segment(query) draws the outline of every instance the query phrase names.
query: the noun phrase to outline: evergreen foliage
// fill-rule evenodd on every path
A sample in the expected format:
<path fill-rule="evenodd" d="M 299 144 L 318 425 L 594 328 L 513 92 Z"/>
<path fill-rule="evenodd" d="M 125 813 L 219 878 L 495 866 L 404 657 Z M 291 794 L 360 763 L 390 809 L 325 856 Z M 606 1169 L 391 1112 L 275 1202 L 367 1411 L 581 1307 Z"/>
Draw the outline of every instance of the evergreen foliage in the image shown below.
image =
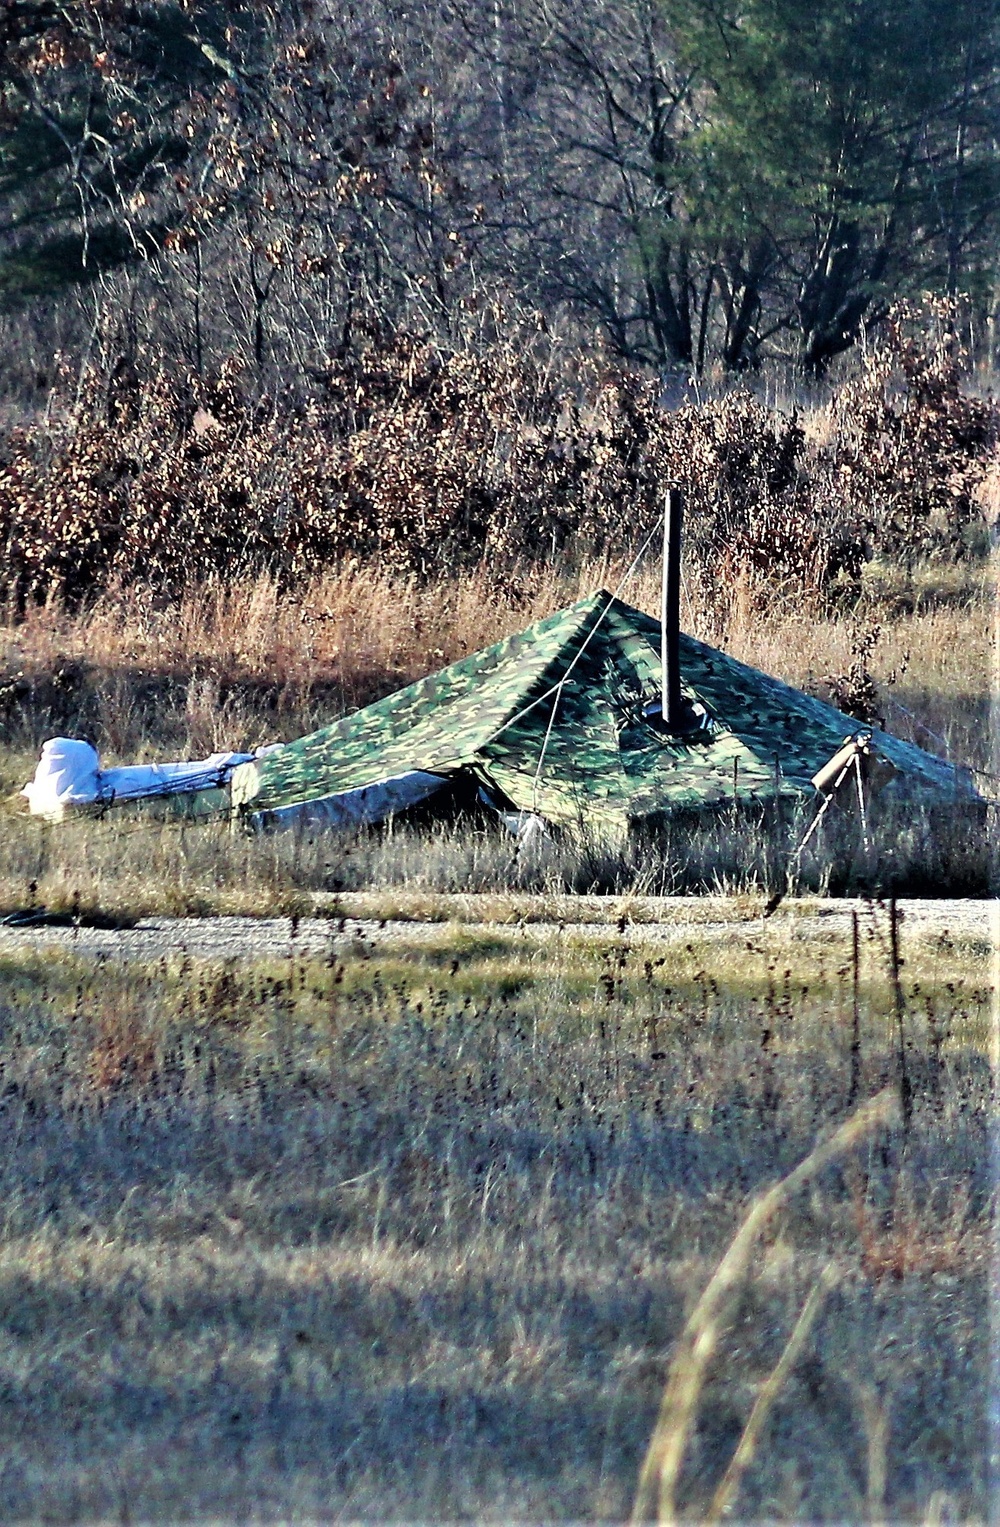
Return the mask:
<path fill-rule="evenodd" d="M 738 264 L 757 311 L 765 305 L 765 282 L 770 284 L 779 303 L 773 320 L 795 328 L 802 366 L 816 372 L 855 341 L 863 321 L 884 317 L 894 296 L 915 282 L 941 286 L 973 281 L 986 248 L 976 250 L 972 228 L 995 207 L 1000 184 L 993 136 L 997 55 L 994 11 L 981 0 L 836 0 L 815 9 L 795 0 L 747 0 L 721 5 L 709 0 L 674 0 L 678 41 L 692 71 L 707 82 L 710 98 L 700 129 L 691 142 L 707 240 L 729 249 L 729 265 Z M 745 339 L 730 334 L 731 361 L 746 361 Z"/>

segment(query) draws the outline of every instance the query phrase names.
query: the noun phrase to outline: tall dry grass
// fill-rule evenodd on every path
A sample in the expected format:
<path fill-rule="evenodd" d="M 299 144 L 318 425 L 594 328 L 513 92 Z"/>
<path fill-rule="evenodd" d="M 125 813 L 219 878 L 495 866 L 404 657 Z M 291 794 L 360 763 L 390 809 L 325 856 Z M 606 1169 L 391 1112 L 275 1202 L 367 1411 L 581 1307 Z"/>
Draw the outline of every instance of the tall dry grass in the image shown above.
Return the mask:
<path fill-rule="evenodd" d="M 500 577 L 485 565 L 430 583 L 366 565 L 320 574 L 293 592 L 268 577 L 191 585 L 175 601 L 158 600 L 138 588 L 117 589 L 74 611 L 56 598 L 0 625 L 0 741 L 30 752 L 52 731 L 83 731 L 116 758 L 169 750 L 195 753 L 295 736 L 510 634 L 603 585 L 649 613 L 659 613 L 658 555 L 653 550 L 632 578 L 622 583 L 629 564 L 619 559 L 589 560 L 573 571 L 543 565 Z M 874 638 L 864 662 L 889 728 L 985 769 L 993 615 L 989 569 L 927 567 L 907 581 L 875 565 L 868 576 L 861 599 L 848 613 L 838 613 L 745 578 L 706 594 L 699 581 L 689 581 L 682 600 L 682 624 L 691 634 L 726 648 L 733 656 L 808 690 L 835 699 L 867 639 Z"/>
<path fill-rule="evenodd" d="M 836 1132 L 755 1201 L 701 1294 L 677 1341 L 653 1434 L 641 1471 L 631 1518 L 633 1524 L 654 1520 L 664 1527 L 677 1527 L 676 1493 L 702 1390 L 737 1288 L 746 1277 L 757 1242 L 770 1222 L 789 1200 L 827 1166 L 879 1127 L 899 1120 L 899 1092 L 891 1087 L 858 1109 Z M 833 1261 L 827 1263 L 809 1294 L 776 1367 L 760 1389 L 732 1459 L 715 1492 L 705 1520 L 715 1524 L 731 1510 L 743 1475 L 753 1460 L 768 1413 L 780 1395 L 818 1313 L 822 1295 L 835 1281 Z"/>
<path fill-rule="evenodd" d="M 378 917 L 417 903 L 432 918 L 450 915 L 441 909 L 449 897 L 471 898 L 484 916 L 515 917 L 520 896 L 558 898 L 558 919 L 568 915 L 564 899 L 727 894 L 894 894 L 941 896 L 988 896 L 996 882 L 980 813 L 929 813 L 909 805 L 869 812 L 870 849 L 866 849 L 853 816 L 828 817 L 803 854 L 797 850 L 811 813 L 716 815 L 669 821 L 654 837 L 607 840 L 586 834 L 518 842 L 494 821 L 463 816 L 431 823 L 395 823 L 382 831 L 250 837 L 231 831 L 227 822 L 157 821 L 123 810 L 54 827 L 10 809 L 0 831 L 0 915 L 35 907 L 53 914 L 133 920 L 141 916 L 267 915 L 304 912 L 337 898 L 374 892 Z"/>

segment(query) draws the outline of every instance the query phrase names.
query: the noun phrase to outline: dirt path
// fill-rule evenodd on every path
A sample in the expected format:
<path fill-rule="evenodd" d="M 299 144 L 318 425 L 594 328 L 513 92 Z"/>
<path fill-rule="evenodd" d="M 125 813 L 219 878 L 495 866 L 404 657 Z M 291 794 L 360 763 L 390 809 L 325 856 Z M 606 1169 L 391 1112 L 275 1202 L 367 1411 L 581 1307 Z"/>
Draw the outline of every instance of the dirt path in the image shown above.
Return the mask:
<path fill-rule="evenodd" d="M 149 962 L 178 954 L 209 961 L 288 958 L 290 954 L 324 953 L 362 943 L 370 947 L 447 942 L 460 934 L 468 937 L 506 935 L 535 945 L 560 937 L 659 945 L 720 940 L 765 931 L 770 921 L 741 904 L 716 897 L 711 903 L 685 898 L 663 905 L 663 920 L 629 922 L 558 920 L 422 920 L 310 917 L 301 919 L 233 917 L 185 918 L 149 917 L 130 929 L 52 927 L 0 928 L 0 954 L 25 947 L 60 950 L 83 957 Z M 1000 902 L 983 900 L 907 900 L 898 902 L 903 940 L 949 936 L 957 941 L 997 946 L 1000 941 Z M 885 918 L 886 913 L 858 899 L 801 902 L 785 901 L 775 911 L 769 925 L 795 938 L 830 937 L 846 931 L 851 911 L 858 910 L 864 919 Z"/>

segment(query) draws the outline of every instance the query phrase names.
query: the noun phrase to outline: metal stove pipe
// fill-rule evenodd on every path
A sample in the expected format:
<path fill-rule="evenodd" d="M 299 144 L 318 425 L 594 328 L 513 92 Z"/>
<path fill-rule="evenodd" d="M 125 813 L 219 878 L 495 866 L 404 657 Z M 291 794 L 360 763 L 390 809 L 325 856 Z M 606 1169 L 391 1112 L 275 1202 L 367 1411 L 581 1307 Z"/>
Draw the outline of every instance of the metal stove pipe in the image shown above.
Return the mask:
<path fill-rule="evenodd" d="M 679 489 L 670 488 L 665 505 L 661 619 L 662 714 L 664 726 L 672 732 L 683 731 L 681 687 L 679 661 L 679 619 L 682 519 L 683 499 Z"/>

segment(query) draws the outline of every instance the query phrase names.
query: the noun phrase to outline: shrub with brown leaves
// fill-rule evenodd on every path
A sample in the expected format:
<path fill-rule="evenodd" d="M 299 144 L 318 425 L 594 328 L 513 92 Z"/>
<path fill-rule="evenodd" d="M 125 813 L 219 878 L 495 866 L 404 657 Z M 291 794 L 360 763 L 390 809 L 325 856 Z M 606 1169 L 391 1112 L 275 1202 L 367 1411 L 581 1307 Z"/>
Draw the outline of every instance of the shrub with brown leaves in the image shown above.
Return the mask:
<path fill-rule="evenodd" d="M 867 354 L 856 379 L 843 388 L 834 406 L 835 440 L 827 466 L 829 490 L 851 505 L 854 519 L 873 550 L 907 565 L 933 554 L 962 557 L 977 549 L 976 526 L 983 518 L 976 494 L 986 475 L 1000 435 L 1000 418 L 995 402 L 969 394 L 963 387 L 966 357 L 956 335 L 958 313 L 954 304 L 943 301 L 899 305 L 891 314 L 883 335 Z"/>
<path fill-rule="evenodd" d="M 926 351 L 907 338 L 901 318 L 862 376 L 839 400 L 833 444 L 810 450 L 800 418 L 769 409 L 745 390 L 669 411 L 652 381 L 608 367 L 600 355 L 556 360 L 539 349 L 537 334 L 522 333 L 486 349 L 445 352 L 418 336 L 371 337 L 316 376 L 311 398 L 251 397 L 235 362 L 207 383 L 155 357 L 61 381 L 43 417 L 13 430 L 0 445 L 0 545 L 5 549 L 6 595 L 17 606 L 55 594 L 73 604 L 107 587 L 141 584 L 168 593 L 202 579 L 268 572 L 290 582 L 344 561 L 374 561 L 394 573 L 433 578 L 487 560 L 500 571 L 545 560 L 628 553 L 655 523 L 667 484 L 680 484 L 688 499 L 688 564 L 707 587 L 739 576 L 820 594 L 842 572 L 855 579 L 868 548 L 921 550 L 965 536 L 977 510 L 973 496 L 995 438 L 995 410 L 960 391 L 960 362 L 946 346 Z"/>

